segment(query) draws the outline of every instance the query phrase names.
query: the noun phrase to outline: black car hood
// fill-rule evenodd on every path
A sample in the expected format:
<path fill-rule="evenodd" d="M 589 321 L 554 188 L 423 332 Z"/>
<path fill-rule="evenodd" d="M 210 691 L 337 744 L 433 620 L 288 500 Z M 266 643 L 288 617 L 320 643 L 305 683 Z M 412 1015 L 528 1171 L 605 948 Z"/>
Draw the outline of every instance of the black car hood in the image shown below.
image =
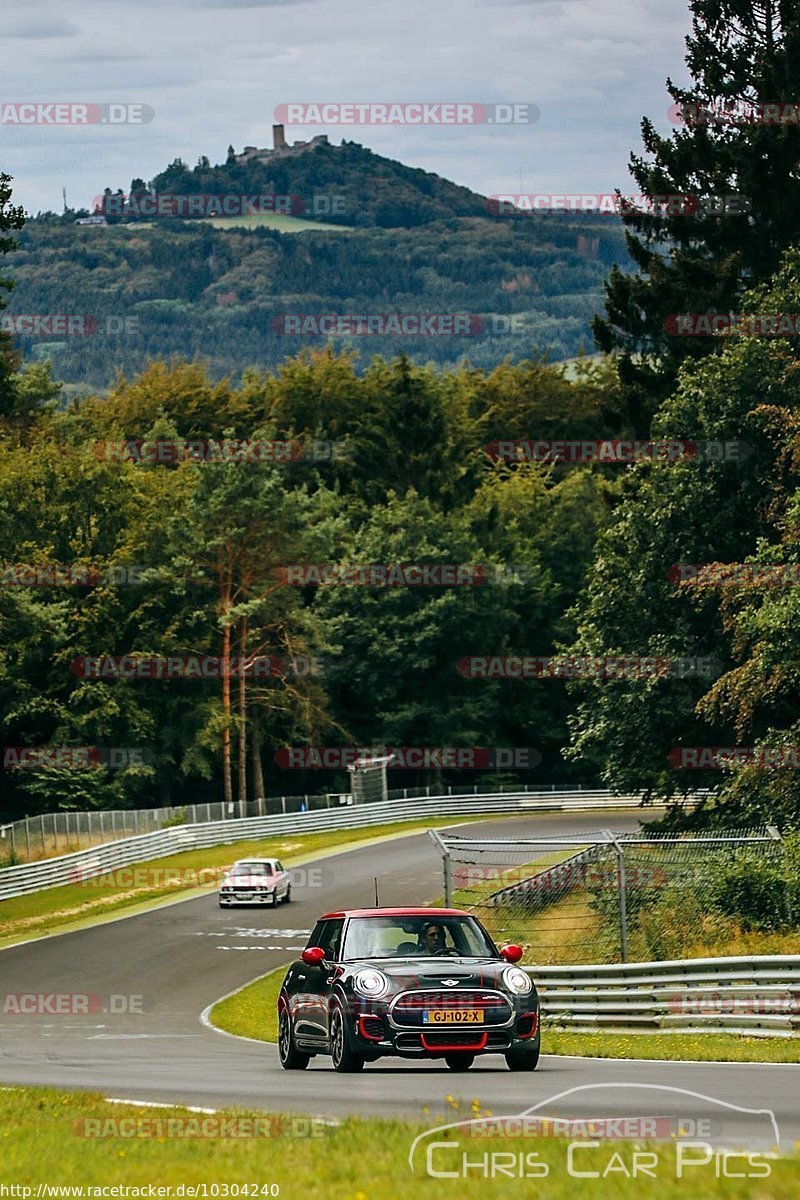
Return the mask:
<path fill-rule="evenodd" d="M 362 967 L 370 967 L 383 971 L 396 985 L 407 981 L 428 986 L 440 986 L 443 980 L 457 980 L 460 985 L 482 985 L 498 979 L 500 973 L 508 964 L 503 960 L 488 958 L 458 958 L 442 956 L 437 958 L 426 957 L 395 959 L 376 958 L 363 960 L 359 963 L 348 963 L 349 970 L 354 971 Z"/>

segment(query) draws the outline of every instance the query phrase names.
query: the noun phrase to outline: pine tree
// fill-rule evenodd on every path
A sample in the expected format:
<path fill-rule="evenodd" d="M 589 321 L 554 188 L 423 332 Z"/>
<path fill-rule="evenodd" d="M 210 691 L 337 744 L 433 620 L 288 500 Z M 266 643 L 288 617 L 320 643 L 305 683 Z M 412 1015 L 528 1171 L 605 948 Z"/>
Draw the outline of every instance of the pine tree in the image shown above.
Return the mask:
<path fill-rule="evenodd" d="M 24 210 L 20 207 L 14 207 L 10 203 L 12 193 L 10 176 L 4 173 L 0 173 L 0 255 L 4 255 L 15 249 L 17 244 L 12 237 L 1 236 L 11 230 L 21 229 L 24 223 Z M 11 339 L 6 331 L 0 329 L 0 415 L 5 415 L 13 408 L 14 398 L 12 374 L 17 364 L 17 358 Z M 0 276 L 0 311 L 7 306 L 2 296 L 2 291 L 10 291 L 14 282 Z"/>
<path fill-rule="evenodd" d="M 679 363 L 689 356 L 701 357 L 718 348 L 719 338 L 678 335 L 668 317 L 677 313 L 736 312 L 743 290 L 768 279 L 778 266 L 782 252 L 800 238 L 800 6 L 796 0 L 691 0 L 693 31 L 686 41 L 693 86 L 685 90 L 667 79 L 673 121 L 684 123 L 669 137 L 661 136 L 647 117 L 641 122 L 645 157 L 632 155 L 630 170 L 641 194 L 648 197 L 675 197 L 671 207 L 635 201 L 623 210 L 628 249 L 641 274 L 626 274 L 614 267 L 606 285 L 606 318 L 595 318 L 593 333 L 601 350 L 620 352 L 619 366 L 630 414 L 642 433 L 655 406 L 672 388 Z M 763 106 L 781 105 L 777 113 Z"/>

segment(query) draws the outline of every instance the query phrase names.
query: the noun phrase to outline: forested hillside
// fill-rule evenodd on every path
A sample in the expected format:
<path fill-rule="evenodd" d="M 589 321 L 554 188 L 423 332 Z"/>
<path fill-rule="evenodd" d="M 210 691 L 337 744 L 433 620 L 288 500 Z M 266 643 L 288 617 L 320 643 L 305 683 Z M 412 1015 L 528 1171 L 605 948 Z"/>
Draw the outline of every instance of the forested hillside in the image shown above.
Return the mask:
<path fill-rule="evenodd" d="M 288 233 L 270 227 L 216 229 L 208 218 L 122 217 L 108 227 L 77 227 L 74 216 L 43 215 L 27 222 L 8 264 L 17 283 L 5 321 L 27 359 L 51 360 L 57 377 L 80 389 L 109 387 L 117 371 L 136 373 L 155 357 L 202 357 L 211 376 L 238 375 L 248 366 L 270 367 L 309 345 L 324 347 L 327 337 L 292 337 L 279 332 L 283 314 L 473 314 L 468 336 L 340 336 L 332 341 L 358 347 L 362 370 L 374 354 L 404 354 L 418 361 L 452 365 L 464 359 L 487 370 L 507 358 L 517 361 L 544 353 L 559 361 L 593 349 L 589 323 L 602 307 L 602 283 L 612 262 L 627 262 L 620 222 L 616 218 L 568 214 L 492 215 L 484 198 L 430 174 L 382 158 L 355 144 L 317 149 L 279 163 L 188 167 L 177 161 L 149 183 L 153 195 L 269 195 L 306 197 L 312 217 L 314 197 L 340 196 L 345 209 L 339 219 L 355 229 Z M 17 317 L 29 314 L 89 316 L 87 336 L 65 335 L 46 321 L 33 330 Z M 130 192 L 142 196 L 145 182 L 133 179 Z"/>

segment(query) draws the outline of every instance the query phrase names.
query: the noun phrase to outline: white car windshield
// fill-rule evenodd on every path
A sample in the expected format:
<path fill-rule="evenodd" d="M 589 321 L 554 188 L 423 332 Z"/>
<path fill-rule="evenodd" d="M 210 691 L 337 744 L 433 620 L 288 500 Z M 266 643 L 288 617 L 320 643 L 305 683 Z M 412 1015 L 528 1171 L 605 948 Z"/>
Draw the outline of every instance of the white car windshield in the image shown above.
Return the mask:
<path fill-rule="evenodd" d="M 258 863 L 250 864 L 239 864 L 232 869 L 232 874 L 237 875 L 255 876 L 258 875 L 271 875 L 273 872 L 270 864 Z"/>

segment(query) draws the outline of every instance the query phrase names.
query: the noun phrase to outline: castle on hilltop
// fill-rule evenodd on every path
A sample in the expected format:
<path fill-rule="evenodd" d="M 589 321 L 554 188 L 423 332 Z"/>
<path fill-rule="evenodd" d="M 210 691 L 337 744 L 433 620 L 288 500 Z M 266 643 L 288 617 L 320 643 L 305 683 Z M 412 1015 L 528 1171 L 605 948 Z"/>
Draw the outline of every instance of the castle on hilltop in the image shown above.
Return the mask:
<path fill-rule="evenodd" d="M 245 146 L 242 154 L 236 154 L 232 145 L 228 149 L 228 162 L 245 163 L 256 161 L 269 161 L 279 158 L 294 156 L 316 146 L 328 144 L 328 135 L 319 135 L 308 141 L 297 141 L 290 145 L 286 141 L 284 124 L 277 124 L 273 127 L 273 148 L 259 148 L 252 146 Z"/>

